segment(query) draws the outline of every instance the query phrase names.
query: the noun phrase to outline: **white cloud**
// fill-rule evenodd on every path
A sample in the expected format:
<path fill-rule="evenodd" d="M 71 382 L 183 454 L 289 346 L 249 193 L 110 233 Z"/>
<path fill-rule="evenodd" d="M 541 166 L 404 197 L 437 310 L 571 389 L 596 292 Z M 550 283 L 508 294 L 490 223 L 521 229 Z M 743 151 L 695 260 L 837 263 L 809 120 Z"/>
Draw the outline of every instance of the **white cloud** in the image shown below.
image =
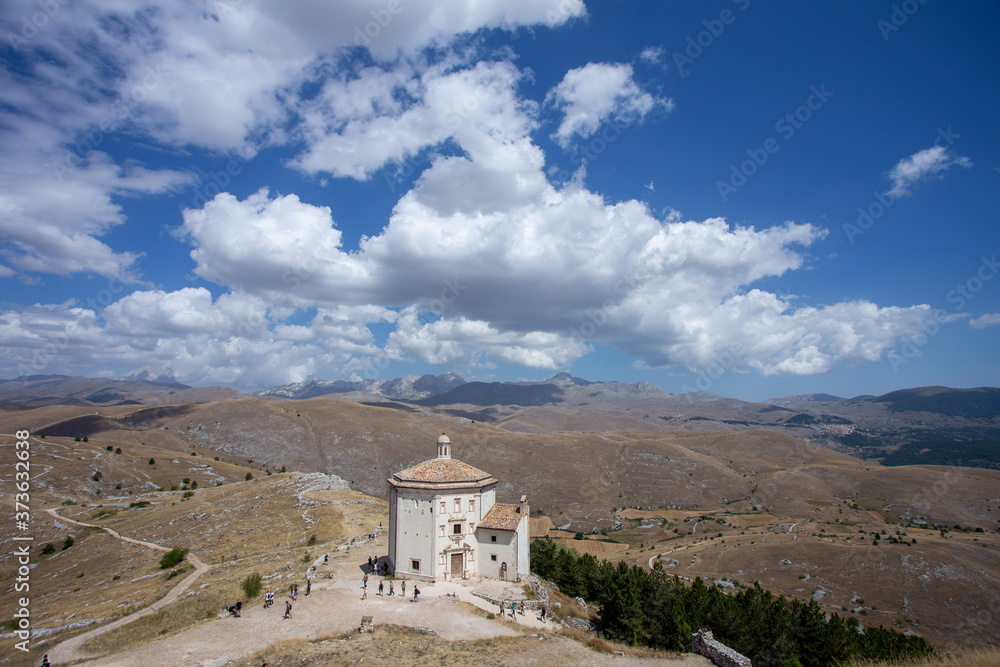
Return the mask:
<path fill-rule="evenodd" d="M 887 194 L 892 197 L 901 197 L 910 195 L 912 186 L 924 180 L 934 177 L 941 177 L 947 170 L 956 165 L 969 169 L 973 165 L 968 158 L 955 155 L 945 147 L 937 145 L 920 151 L 899 161 L 888 174 L 893 185 Z"/>
<path fill-rule="evenodd" d="M 562 117 L 554 138 L 564 148 L 591 136 L 605 123 L 635 124 L 673 104 L 642 89 L 628 64 L 591 63 L 568 72 L 540 106 L 519 92 L 529 73 L 514 66 L 505 52 L 483 61 L 474 47 L 455 48 L 455 37 L 488 28 L 560 24 L 585 12 L 579 0 L 460 1 L 443 10 L 431 1 L 402 3 L 398 13 L 360 1 L 289 3 L 245 0 L 237 4 L 149 6 L 71 3 L 25 48 L 54 54 L 49 62 L 37 58 L 32 78 L 1 73 L 4 183 L 0 190 L 7 271 L 68 274 L 83 272 L 137 279 L 138 253 L 114 249 L 102 240 L 125 219 L 117 197 L 168 192 L 190 181 L 185 173 L 114 164 L 100 147 L 117 130 L 152 139 L 179 155 L 190 146 L 249 156 L 264 145 L 302 141 L 303 149 L 290 164 L 309 174 L 366 179 L 379 170 L 426 154 L 414 187 L 399 199 L 376 235 L 346 241 L 330 209 L 263 189 L 241 200 L 227 192 L 184 214 L 178 237 L 190 243 L 195 276 L 223 287 L 220 297 L 202 287 L 134 291 L 99 311 L 69 303 L 33 307 L 0 315 L 0 365 L 35 372 L 119 371 L 142 365 L 170 365 L 183 381 L 249 388 L 377 368 L 388 359 L 409 360 L 472 369 L 506 365 L 563 369 L 599 344 L 615 347 L 653 366 L 673 365 L 695 370 L 732 353 L 732 368 L 770 375 L 826 372 L 837 365 L 870 363 L 934 316 L 928 307 L 888 308 L 855 301 L 810 308 L 756 288 L 757 282 L 803 268 L 806 248 L 825 238 L 826 230 L 793 221 L 758 230 L 716 218 L 684 221 L 675 211 L 660 221 L 639 201 L 612 202 L 585 187 L 585 171 L 559 190 L 545 177 L 545 153 L 530 139 L 545 108 Z M 894 192 L 967 160 L 927 150 L 903 160 L 891 173 Z M 372 58 L 364 67 L 340 57 L 357 43 L 368 48 Z M 427 46 L 441 47 L 430 65 L 419 52 Z M 389 333 L 381 349 L 372 330 L 375 324 Z"/>
<path fill-rule="evenodd" d="M 569 148 L 575 134 L 582 138 L 590 137 L 600 128 L 601 124 L 612 119 L 625 125 L 642 120 L 656 110 L 670 111 L 674 103 L 668 99 L 654 96 L 642 90 L 633 79 L 633 68 L 627 64 L 589 63 L 585 66 L 568 71 L 562 81 L 547 94 L 545 101 L 561 111 L 565 115 L 552 138 L 564 148 Z"/>
<path fill-rule="evenodd" d="M 458 60 L 450 60 L 416 73 L 405 62 L 388 71 L 372 67 L 364 69 L 353 80 L 330 79 L 315 98 L 304 103 L 303 131 L 308 147 L 292 164 L 309 173 L 323 172 L 363 179 L 387 163 L 400 163 L 429 147 L 435 147 L 452 138 L 468 154 L 480 155 L 500 141 L 521 139 L 534 127 L 533 104 L 517 97 L 515 90 L 522 74 L 509 62 L 479 62 L 470 67 L 460 67 Z M 357 100 L 366 96 L 370 102 L 359 104 Z"/>
<path fill-rule="evenodd" d="M 456 37 L 487 28 L 513 29 L 530 25 L 556 26 L 586 14 L 582 0 L 544 0 L 535 2 L 469 1 L 451 3 L 446 12 L 433 0 L 416 0 L 380 5 L 358 0 L 290 4 L 273 0 L 221 0 L 209 3 L 91 2 L 54 3 L 43 27 L 18 36 L 22 18 L 40 10 L 17 3 L 0 4 L 0 20 L 13 28 L 4 41 L 13 42 L 26 68 L 0 71 L 0 198 L 0 232 L 8 243 L 4 255 L 14 271 L 67 275 L 86 272 L 135 280 L 138 253 L 113 249 L 102 239 L 110 228 L 125 222 L 117 196 L 159 193 L 190 183 L 190 176 L 166 170 L 155 172 L 113 164 L 102 150 L 107 139 L 125 132 L 179 149 L 190 145 L 251 156 L 263 145 L 286 142 L 300 86 L 325 72 L 324 63 L 338 69 L 344 56 L 362 41 L 379 62 L 411 58 L 428 46 L 448 47 Z M 400 122 L 392 128 L 349 129 L 365 140 L 382 131 L 391 134 L 382 150 L 324 161 L 312 155 L 339 149 L 321 144 L 328 127 L 313 137 L 306 157 L 317 160 L 315 169 L 360 176 L 386 160 L 398 159 L 421 146 L 400 138 Z M 430 127 L 415 121 L 413 132 L 441 126 L 447 109 L 439 105 L 428 112 Z M 337 108 L 333 117 L 363 118 L 360 109 Z M 363 91 L 354 89 L 333 97 L 340 102 Z"/>
<path fill-rule="evenodd" d="M 996 326 L 1000 325 L 1000 313 L 992 313 L 988 314 L 985 314 L 969 321 L 969 326 L 978 329 L 983 329 L 992 326 Z"/>
<path fill-rule="evenodd" d="M 801 268 L 805 258 L 798 250 L 825 237 L 826 231 L 807 224 L 787 223 L 762 230 L 729 225 L 720 217 L 702 221 L 657 221 L 644 205 L 635 201 L 612 204 L 579 186 L 556 190 L 542 179 L 537 147 L 526 143 L 510 146 L 512 158 L 492 164 L 493 176 L 485 180 L 482 165 L 467 157 L 437 160 L 398 205 L 382 234 L 363 239 L 357 252 L 345 253 L 328 209 L 308 205 L 289 195 L 271 200 L 263 190 L 242 202 L 222 194 L 199 211 L 186 211 L 185 226 L 201 276 L 278 303 L 333 308 L 346 303 L 373 309 L 368 320 L 394 321 L 383 309 L 403 307 L 385 348 L 390 358 L 475 368 L 502 363 L 560 369 L 590 350 L 589 341 L 616 347 L 654 366 L 673 365 L 697 370 L 739 343 L 735 368 L 771 375 L 827 372 L 839 364 L 859 365 L 875 360 L 934 317 L 928 307 L 881 308 L 869 302 L 846 302 L 818 308 L 804 307 L 751 287 L 755 282 Z M 367 330 L 353 317 L 357 342 L 369 345 Z M 305 267 L 304 280 L 290 282 L 284 277 Z M 534 183 L 525 196 L 517 196 L 516 184 Z M 467 181 L 468 187 L 444 187 Z"/>
<path fill-rule="evenodd" d="M 640 52 L 639 59 L 643 62 L 653 65 L 660 64 L 663 60 L 665 53 L 665 49 L 661 46 L 647 46 Z"/>

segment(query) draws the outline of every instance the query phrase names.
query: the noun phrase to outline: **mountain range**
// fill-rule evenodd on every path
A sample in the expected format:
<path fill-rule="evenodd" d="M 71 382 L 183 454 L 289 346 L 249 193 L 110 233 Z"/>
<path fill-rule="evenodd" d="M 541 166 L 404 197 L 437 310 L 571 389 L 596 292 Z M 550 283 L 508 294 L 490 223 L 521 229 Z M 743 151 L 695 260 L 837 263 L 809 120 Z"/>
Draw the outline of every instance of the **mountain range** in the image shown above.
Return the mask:
<path fill-rule="evenodd" d="M 705 393 L 671 394 L 650 383 L 594 382 L 560 372 L 545 382 L 467 382 L 455 373 L 386 379 L 309 381 L 264 389 L 254 395 L 267 400 L 304 400 L 324 395 L 399 411 L 446 415 L 522 433 L 634 431 L 741 431 L 762 429 L 791 435 L 857 457 L 893 466 L 914 463 L 1000 468 L 1000 389 L 987 387 L 967 389 L 928 387 L 902 389 L 878 396 L 839 397 L 826 394 L 805 394 L 751 402 Z M 196 404 L 250 396 L 225 387 L 194 388 L 178 383 L 169 369 L 144 367 L 112 379 L 58 376 L 26 376 L 0 382 L 0 410 L 55 405 Z"/>

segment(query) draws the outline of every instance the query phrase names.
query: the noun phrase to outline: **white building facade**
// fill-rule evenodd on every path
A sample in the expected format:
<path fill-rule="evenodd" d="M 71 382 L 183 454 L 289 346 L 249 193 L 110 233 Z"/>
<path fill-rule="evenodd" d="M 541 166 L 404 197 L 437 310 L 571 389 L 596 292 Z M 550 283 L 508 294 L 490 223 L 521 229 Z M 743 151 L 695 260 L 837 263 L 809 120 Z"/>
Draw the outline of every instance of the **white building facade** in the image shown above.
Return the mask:
<path fill-rule="evenodd" d="M 451 442 L 445 434 L 437 441 L 437 457 L 420 463 L 396 473 L 389 480 L 389 566 L 395 577 L 431 581 L 483 576 L 517 581 L 530 570 L 528 505 L 523 495 L 518 505 L 497 504 L 495 491 L 498 481 L 488 473 L 451 457 Z"/>

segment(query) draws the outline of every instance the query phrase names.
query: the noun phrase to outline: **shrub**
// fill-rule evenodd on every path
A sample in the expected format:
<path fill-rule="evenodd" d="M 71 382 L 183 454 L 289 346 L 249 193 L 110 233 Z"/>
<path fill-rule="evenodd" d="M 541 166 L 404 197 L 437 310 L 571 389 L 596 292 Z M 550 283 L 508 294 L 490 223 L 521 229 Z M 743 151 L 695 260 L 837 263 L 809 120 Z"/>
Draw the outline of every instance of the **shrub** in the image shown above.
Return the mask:
<path fill-rule="evenodd" d="M 182 497 L 186 499 L 191 497 L 195 494 L 191 491 L 185 491 Z"/>
<path fill-rule="evenodd" d="M 46 543 L 42 548 L 40 552 L 43 555 L 47 555 L 51 554 L 55 552 L 55 548 L 52 543 Z"/>
<path fill-rule="evenodd" d="M 151 457 L 148 462 L 149 465 L 155 465 L 155 459 Z"/>
<path fill-rule="evenodd" d="M 249 481 L 253 479 L 253 476 L 251 472 L 247 472 L 244 480 Z"/>
<path fill-rule="evenodd" d="M 106 447 L 106 451 L 112 452 L 113 451 L 113 447 L 109 445 L 109 446 Z"/>
<path fill-rule="evenodd" d="M 65 538 L 62 546 L 62 550 L 65 550 L 73 546 L 75 542 L 72 536 L 69 536 Z"/>
<path fill-rule="evenodd" d="M 119 455 L 122 453 L 120 447 L 116 448 L 114 453 Z"/>
<path fill-rule="evenodd" d="M 311 546 L 315 544 L 317 540 L 316 534 L 312 534 L 307 543 L 307 545 Z"/>
<path fill-rule="evenodd" d="M 262 586 L 262 579 L 260 574 L 256 573 L 252 573 L 243 579 L 240 585 L 246 597 L 249 599 L 255 598 L 260 594 Z"/>
<path fill-rule="evenodd" d="M 92 479 L 93 481 L 98 482 L 101 480 L 101 472 L 98 470 L 93 474 Z"/>
<path fill-rule="evenodd" d="M 171 568 L 183 561 L 189 550 L 175 547 L 161 557 L 159 562 L 161 570 Z"/>

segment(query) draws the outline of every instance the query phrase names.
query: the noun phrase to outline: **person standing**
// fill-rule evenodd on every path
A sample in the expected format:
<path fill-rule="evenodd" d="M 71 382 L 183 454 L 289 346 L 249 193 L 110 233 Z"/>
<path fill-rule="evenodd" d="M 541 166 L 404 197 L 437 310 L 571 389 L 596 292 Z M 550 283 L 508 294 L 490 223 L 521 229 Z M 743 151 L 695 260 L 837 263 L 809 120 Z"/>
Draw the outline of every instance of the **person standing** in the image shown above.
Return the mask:
<path fill-rule="evenodd" d="M 419 589 L 415 584 L 413 594 L 413 600 L 414 602 L 418 602 L 418 597 L 420 593 Z"/>
<path fill-rule="evenodd" d="M 311 580 L 307 579 L 307 584 L 305 594 L 306 598 L 310 595 L 311 589 Z"/>
<path fill-rule="evenodd" d="M 380 581 L 377 594 L 382 597 L 383 592 L 384 582 Z"/>
<path fill-rule="evenodd" d="M 292 606 L 291 601 L 286 600 L 286 604 L 285 613 L 283 617 L 285 619 L 290 619 L 291 617 Z"/>
<path fill-rule="evenodd" d="M 393 583 L 394 582 L 390 581 L 388 596 L 392 596 L 396 593 L 394 593 Z"/>
<path fill-rule="evenodd" d="M 406 592 L 406 584 L 405 579 L 401 584 L 401 596 L 405 598 Z"/>

